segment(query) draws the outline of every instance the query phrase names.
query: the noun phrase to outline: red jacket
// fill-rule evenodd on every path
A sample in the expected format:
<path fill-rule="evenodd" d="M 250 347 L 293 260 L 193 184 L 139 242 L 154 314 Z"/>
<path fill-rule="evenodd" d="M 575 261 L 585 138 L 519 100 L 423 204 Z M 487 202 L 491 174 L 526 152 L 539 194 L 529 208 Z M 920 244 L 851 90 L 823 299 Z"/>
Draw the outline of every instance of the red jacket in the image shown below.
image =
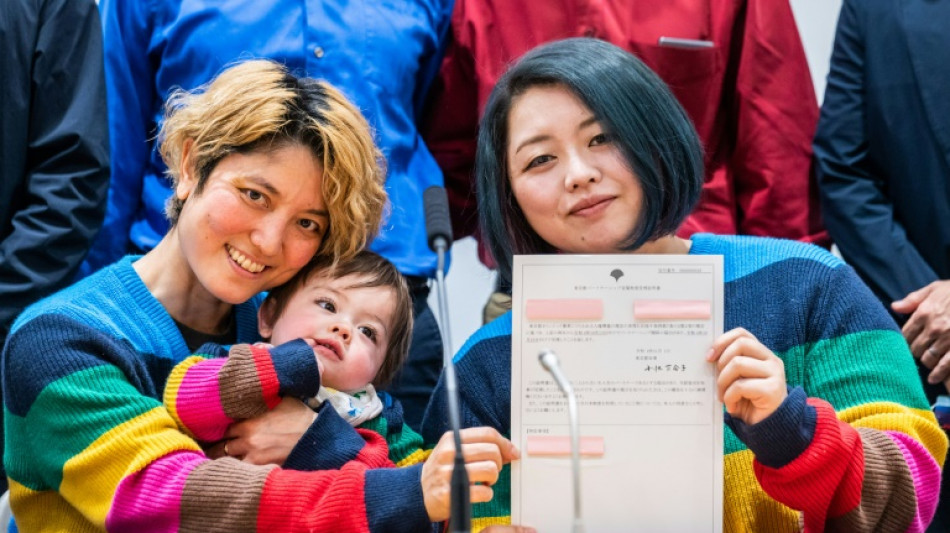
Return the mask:
<path fill-rule="evenodd" d="M 423 132 L 428 146 L 445 173 L 456 239 L 473 233 L 478 225 L 472 176 L 478 119 L 492 88 L 508 64 L 534 46 L 552 40 L 585 35 L 603 39 L 633 52 L 664 79 L 694 122 L 706 150 L 706 179 L 700 204 L 679 230 L 684 238 L 696 232 L 774 236 L 828 245 L 828 238 L 820 218 L 815 182 L 810 172 L 811 144 L 818 117 L 818 107 L 804 51 L 788 2 L 772 0 L 667 0 L 659 2 L 545 0 L 543 8 L 512 0 L 457 0 L 452 22 L 452 38 L 431 95 Z M 661 36 L 712 41 L 712 48 L 677 48 L 657 44 Z"/>

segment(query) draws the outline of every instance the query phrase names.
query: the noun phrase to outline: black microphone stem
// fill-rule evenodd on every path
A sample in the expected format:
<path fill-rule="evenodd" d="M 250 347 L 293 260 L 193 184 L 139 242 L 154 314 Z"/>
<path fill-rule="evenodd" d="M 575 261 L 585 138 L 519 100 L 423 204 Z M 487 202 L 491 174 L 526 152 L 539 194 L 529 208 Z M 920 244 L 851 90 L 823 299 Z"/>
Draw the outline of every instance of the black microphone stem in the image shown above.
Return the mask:
<path fill-rule="evenodd" d="M 436 279 L 438 287 L 438 299 L 439 321 L 442 326 L 444 375 L 448 402 L 448 415 L 453 434 L 456 452 L 450 486 L 450 512 L 449 529 L 451 533 L 466 533 L 470 532 L 471 516 L 469 480 L 462 451 L 462 444 L 460 432 L 461 425 L 456 374 L 452 359 L 453 355 L 447 309 L 448 308 L 444 277 L 444 267 L 447 245 L 445 239 L 438 237 L 434 240 L 437 256 Z"/>

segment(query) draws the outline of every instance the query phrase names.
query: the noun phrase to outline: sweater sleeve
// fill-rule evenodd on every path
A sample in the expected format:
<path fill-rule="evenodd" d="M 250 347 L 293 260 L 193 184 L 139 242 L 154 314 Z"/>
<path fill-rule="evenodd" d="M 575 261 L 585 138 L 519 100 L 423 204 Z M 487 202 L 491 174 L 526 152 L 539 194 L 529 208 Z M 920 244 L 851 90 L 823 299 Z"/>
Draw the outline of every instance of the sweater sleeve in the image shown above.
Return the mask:
<path fill-rule="evenodd" d="M 146 381 L 151 363 L 127 343 L 67 318 L 46 314 L 23 323 L 11 336 L 4 358 L 4 387 L 10 457 L 11 501 L 21 530 L 61 530 L 94 529 L 119 532 L 144 531 L 418 531 L 430 527 L 421 492 L 421 467 L 402 469 L 377 467 L 390 465 L 384 438 L 361 432 L 364 442 L 353 458 L 337 470 L 297 472 L 270 466 L 249 465 L 230 458 L 210 461 L 196 442 L 182 432 Z M 34 346 L 47 346 L 38 364 Z"/>
<path fill-rule="evenodd" d="M 948 444 L 924 398 L 908 347 L 891 319 L 850 267 L 840 266 L 820 288 L 810 319 L 810 330 L 820 333 L 801 350 L 807 362 L 803 388 L 794 390 L 786 401 L 771 417 L 751 427 L 732 419 L 730 426 L 756 456 L 754 471 L 763 489 L 776 500 L 804 513 L 805 531 L 845 530 L 850 531 L 923 531 L 934 515 L 939 490 L 940 472 Z"/>
<path fill-rule="evenodd" d="M 211 442 L 222 438 L 228 426 L 238 420 L 254 417 L 274 408 L 283 396 L 306 397 L 315 396 L 320 386 L 319 370 L 311 347 L 300 339 L 275 347 L 242 344 L 231 347 L 226 358 L 221 357 L 223 350 L 215 345 L 205 345 L 193 356 L 176 365 L 169 376 L 164 393 L 164 405 L 181 430 L 200 441 Z"/>

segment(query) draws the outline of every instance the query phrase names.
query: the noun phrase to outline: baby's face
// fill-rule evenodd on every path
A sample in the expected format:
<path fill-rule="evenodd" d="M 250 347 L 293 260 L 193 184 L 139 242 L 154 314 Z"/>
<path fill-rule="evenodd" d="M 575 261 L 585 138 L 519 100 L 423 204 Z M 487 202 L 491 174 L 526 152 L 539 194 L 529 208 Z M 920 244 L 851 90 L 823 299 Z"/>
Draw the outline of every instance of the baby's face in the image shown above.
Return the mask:
<path fill-rule="evenodd" d="M 270 342 L 275 346 L 301 337 L 312 345 L 321 367 L 321 385 L 343 391 L 353 391 L 364 387 L 372 381 L 384 362 L 389 341 L 395 304 L 395 293 L 390 287 L 355 287 L 368 280 L 363 276 L 353 275 L 335 279 L 326 279 L 316 275 L 292 296 L 270 333 Z"/>

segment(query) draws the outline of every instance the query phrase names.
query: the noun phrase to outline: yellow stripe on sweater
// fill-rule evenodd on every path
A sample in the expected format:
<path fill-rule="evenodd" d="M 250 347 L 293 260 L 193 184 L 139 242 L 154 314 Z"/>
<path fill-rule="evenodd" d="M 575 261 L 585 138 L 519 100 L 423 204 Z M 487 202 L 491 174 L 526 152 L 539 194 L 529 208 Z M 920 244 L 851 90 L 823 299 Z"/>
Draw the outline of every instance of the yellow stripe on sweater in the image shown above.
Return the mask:
<path fill-rule="evenodd" d="M 67 531 L 71 533 L 101 532 L 103 528 L 93 525 L 55 491 L 34 491 L 11 479 L 9 484 L 11 507 L 19 530 L 26 532 L 63 532 Z M 6 532 L 7 524 L 2 524 L 2 530 Z"/>
<path fill-rule="evenodd" d="M 166 382 L 166 387 L 164 393 L 164 404 L 175 421 L 180 420 L 177 410 L 177 400 L 180 387 L 188 370 L 197 364 L 207 359 L 197 356 L 190 356 L 173 368 Z M 191 433 L 188 428 L 183 425 L 179 428 L 191 437 L 195 437 Z"/>
<path fill-rule="evenodd" d="M 395 464 L 399 467 L 403 467 L 423 463 L 428 458 L 432 451 L 431 449 L 429 450 L 416 450 L 396 463 Z"/>
<path fill-rule="evenodd" d="M 491 517 L 473 518 L 471 524 L 471 529 L 472 533 L 478 533 L 482 530 L 492 525 L 508 525 L 512 522 L 510 516 L 503 517 Z"/>
<path fill-rule="evenodd" d="M 724 456 L 724 482 L 723 531 L 729 533 L 754 533 L 761 532 L 778 533 L 791 532 L 799 533 L 801 529 L 800 514 L 770 498 L 762 489 L 755 477 L 752 464 L 754 456 L 750 450 L 744 450 Z"/>
<path fill-rule="evenodd" d="M 122 479 L 139 471 L 157 459 L 175 451 L 184 450 L 202 451 L 197 443 L 184 435 L 179 431 L 174 421 L 163 407 L 157 407 L 113 428 L 91 443 L 88 447 L 65 463 L 60 491 L 61 495 L 84 513 L 94 524 L 103 527 L 117 487 Z M 31 507 L 38 510 L 43 507 Z"/>
<path fill-rule="evenodd" d="M 887 431 L 897 431 L 907 434 L 922 444 L 942 467 L 945 461 L 948 447 L 947 435 L 940 428 L 933 413 L 929 410 L 910 408 L 899 404 L 888 402 L 871 402 L 843 410 L 837 413 L 839 419 L 856 427 L 863 427 Z"/>

